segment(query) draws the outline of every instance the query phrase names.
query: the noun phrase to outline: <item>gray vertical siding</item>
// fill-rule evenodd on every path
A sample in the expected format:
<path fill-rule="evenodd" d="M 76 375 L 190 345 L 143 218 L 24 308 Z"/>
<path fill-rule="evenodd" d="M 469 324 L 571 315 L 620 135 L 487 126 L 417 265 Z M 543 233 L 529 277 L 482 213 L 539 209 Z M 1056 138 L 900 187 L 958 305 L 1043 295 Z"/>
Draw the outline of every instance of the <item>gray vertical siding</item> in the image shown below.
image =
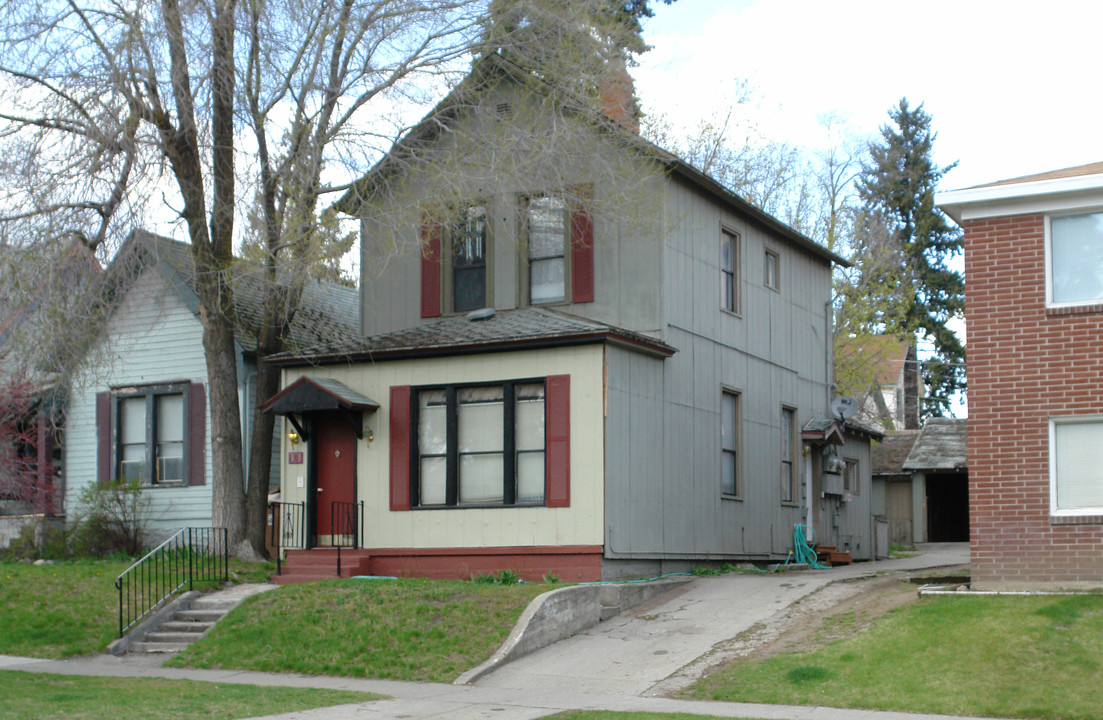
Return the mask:
<path fill-rule="evenodd" d="M 663 339 L 679 351 L 662 362 L 609 348 L 609 415 L 607 422 L 607 558 L 783 559 L 791 548 L 794 527 L 805 521 L 803 455 L 794 458 L 801 471 L 800 503 L 781 503 L 780 426 L 782 405 L 796 408 L 798 425 L 828 414 L 830 265 L 823 259 L 734 214 L 689 187 L 671 181 L 665 203 L 668 230 L 662 256 Z M 740 499 L 721 496 L 721 394 L 724 387 L 739 393 L 741 406 Z M 722 227 L 739 235 L 739 314 L 721 311 L 719 251 Z M 870 548 L 869 490 L 836 510 L 841 528 L 827 533 L 854 547 Z M 780 254 L 781 292 L 764 286 L 765 248 Z M 868 442 L 850 441 L 846 456 L 860 459 L 868 478 Z M 644 468 L 635 474 L 625 470 L 636 464 Z M 645 480 L 658 488 L 640 488 Z"/>

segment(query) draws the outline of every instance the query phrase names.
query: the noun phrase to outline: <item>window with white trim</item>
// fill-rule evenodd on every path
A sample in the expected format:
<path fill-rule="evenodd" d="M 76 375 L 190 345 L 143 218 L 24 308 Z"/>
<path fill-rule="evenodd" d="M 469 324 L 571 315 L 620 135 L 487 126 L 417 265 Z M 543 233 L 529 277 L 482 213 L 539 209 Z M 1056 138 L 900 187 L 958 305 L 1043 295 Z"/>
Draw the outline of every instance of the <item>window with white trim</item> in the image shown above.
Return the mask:
<path fill-rule="evenodd" d="M 1046 217 L 1047 299 L 1049 305 L 1103 304 L 1103 212 L 1086 214 Z"/>
<path fill-rule="evenodd" d="M 489 385 L 455 386 L 417 389 L 414 424 L 416 443 L 413 489 L 416 493 L 415 507 L 543 505 L 545 500 L 545 387 L 543 381 L 520 381 Z"/>
<path fill-rule="evenodd" d="M 1052 515 L 1103 515 L 1103 417 L 1093 416 L 1054 419 L 1050 420 L 1050 494 Z"/>

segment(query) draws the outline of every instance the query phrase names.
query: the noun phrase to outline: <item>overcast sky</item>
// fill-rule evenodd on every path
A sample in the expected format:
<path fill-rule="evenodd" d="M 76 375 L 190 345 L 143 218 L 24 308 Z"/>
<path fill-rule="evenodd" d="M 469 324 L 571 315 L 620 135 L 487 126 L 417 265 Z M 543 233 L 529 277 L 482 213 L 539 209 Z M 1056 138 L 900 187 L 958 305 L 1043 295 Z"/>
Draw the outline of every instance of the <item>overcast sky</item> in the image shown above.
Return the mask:
<path fill-rule="evenodd" d="M 939 185 L 944 190 L 1103 160 L 1103 94 L 1099 88 L 1103 4 L 1092 0 L 1035 2 L 847 0 L 679 0 L 669 7 L 652 0 L 656 16 L 645 25 L 645 39 L 655 48 L 642 56 L 633 73 L 646 113 L 662 112 L 686 126 L 728 107 L 738 79 L 749 81 L 757 90 L 764 114 L 758 128 L 777 139 L 811 148 L 824 144 L 817 118 L 831 111 L 845 118 L 858 133 L 871 134 L 888 120 L 887 111 L 905 95 L 913 106 L 923 102 L 936 130 L 935 159 L 939 164 L 960 163 Z"/>

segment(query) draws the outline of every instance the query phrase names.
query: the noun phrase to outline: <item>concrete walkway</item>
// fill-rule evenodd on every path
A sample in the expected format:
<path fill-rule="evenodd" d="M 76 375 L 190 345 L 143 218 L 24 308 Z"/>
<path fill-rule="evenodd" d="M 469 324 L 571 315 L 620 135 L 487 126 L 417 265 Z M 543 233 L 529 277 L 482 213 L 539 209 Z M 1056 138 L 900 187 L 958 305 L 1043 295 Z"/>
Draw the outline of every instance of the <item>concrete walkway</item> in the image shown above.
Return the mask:
<path fill-rule="evenodd" d="M 214 670 L 160 668 L 161 659 L 144 656 L 101 656 L 59 661 L 0 656 L 0 669 L 76 675 L 179 678 L 224 683 L 362 690 L 390 696 L 387 700 L 271 716 L 267 720 L 377 720 L 401 718 L 426 720 L 430 718 L 528 720 L 570 709 L 593 709 L 688 713 L 733 717 L 803 720 L 912 720 L 950 717 L 946 716 L 789 706 L 675 700 L 653 696 L 689 683 L 710 656 L 718 655 L 731 639 L 831 583 L 902 570 L 918 570 L 968 564 L 968 545 L 925 545 L 923 554 L 912 558 L 848 566 L 830 570 L 770 575 L 735 574 L 697 579 L 677 595 L 602 623 L 597 627 L 511 663 L 470 686 Z"/>

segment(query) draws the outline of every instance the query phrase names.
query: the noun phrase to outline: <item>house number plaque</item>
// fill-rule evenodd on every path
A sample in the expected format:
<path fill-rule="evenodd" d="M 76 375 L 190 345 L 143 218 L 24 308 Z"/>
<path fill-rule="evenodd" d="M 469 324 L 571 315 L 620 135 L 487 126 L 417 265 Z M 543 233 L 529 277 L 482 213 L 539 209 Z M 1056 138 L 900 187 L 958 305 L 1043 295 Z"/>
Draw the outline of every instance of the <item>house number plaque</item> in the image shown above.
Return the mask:
<path fill-rule="evenodd" d="M 301 451 L 288 452 L 288 464 L 303 464 L 303 452 Z"/>

